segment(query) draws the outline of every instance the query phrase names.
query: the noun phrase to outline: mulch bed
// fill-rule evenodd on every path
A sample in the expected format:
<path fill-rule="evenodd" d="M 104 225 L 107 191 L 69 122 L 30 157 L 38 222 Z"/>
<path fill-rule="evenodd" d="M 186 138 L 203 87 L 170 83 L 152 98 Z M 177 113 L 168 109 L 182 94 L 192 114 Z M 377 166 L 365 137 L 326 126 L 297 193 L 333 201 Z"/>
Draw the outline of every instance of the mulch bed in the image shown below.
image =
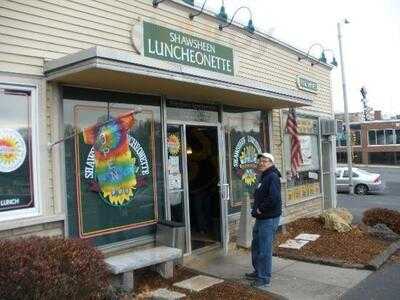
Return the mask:
<path fill-rule="evenodd" d="M 372 208 L 367 210 L 363 213 L 363 217 L 362 222 L 368 225 L 372 226 L 379 223 L 383 223 L 387 225 L 390 229 L 394 231 L 395 233 L 400 234 L 400 211 L 393 210 L 382 208 Z"/>
<path fill-rule="evenodd" d="M 275 255 L 288 258 L 311 260 L 322 262 L 326 261 L 328 264 L 337 263 L 339 266 L 341 262 L 345 266 L 356 266 L 360 267 L 365 266 L 374 258 L 386 249 L 391 243 L 391 242 L 378 239 L 369 235 L 363 231 L 356 224 L 350 232 L 342 233 L 330 230 L 324 229 L 322 221 L 318 218 L 303 218 L 286 225 L 286 233 L 280 232 L 277 235 L 274 250 Z M 320 234 L 320 236 L 316 241 L 312 241 L 307 244 L 298 250 L 293 249 L 279 248 L 278 246 L 287 240 L 295 238 L 300 233 Z"/>
<path fill-rule="evenodd" d="M 162 288 L 167 288 L 171 290 L 183 293 L 188 296 L 183 299 L 258 299 L 256 300 L 278 299 L 277 298 L 269 294 L 234 281 L 228 281 L 226 280 L 222 283 L 210 287 L 202 291 L 190 293 L 188 290 L 179 288 L 173 286 L 174 283 L 199 275 L 198 273 L 184 267 L 177 265 L 174 270 L 174 277 L 171 279 L 164 279 L 157 273 L 147 268 L 139 270 L 135 272 L 135 284 L 134 299 L 146 299 L 146 293 Z M 121 299 L 133 299 L 127 296 Z"/>

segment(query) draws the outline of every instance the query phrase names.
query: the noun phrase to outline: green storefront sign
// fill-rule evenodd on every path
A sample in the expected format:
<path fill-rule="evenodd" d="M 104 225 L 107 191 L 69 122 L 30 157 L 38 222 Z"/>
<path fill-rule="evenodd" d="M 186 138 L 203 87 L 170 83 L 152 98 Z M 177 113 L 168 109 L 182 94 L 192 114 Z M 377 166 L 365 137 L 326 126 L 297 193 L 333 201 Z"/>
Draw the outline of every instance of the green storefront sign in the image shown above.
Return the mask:
<path fill-rule="evenodd" d="M 297 79 L 297 85 L 299 89 L 314 93 L 317 93 L 318 89 L 318 84 L 314 81 L 307 78 L 303 76 L 298 76 Z"/>
<path fill-rule="evenodd" d="M 207 70 L 230 75 L 234 75 L 234 68 L 233 49 L 219 44 L 215 43 L 190 35 L 147 22 L 143 22 L 143 36 L 144 56 L 162 60 L 186 65 Z"/>

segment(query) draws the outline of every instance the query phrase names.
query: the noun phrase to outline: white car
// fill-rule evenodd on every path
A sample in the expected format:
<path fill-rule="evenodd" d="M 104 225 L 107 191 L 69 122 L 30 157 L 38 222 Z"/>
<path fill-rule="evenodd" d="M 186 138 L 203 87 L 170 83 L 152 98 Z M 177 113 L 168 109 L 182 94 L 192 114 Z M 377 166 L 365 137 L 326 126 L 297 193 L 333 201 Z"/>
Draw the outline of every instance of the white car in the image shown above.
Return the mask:
<path fill-rule="evenodd" d="M 379 192 L 385 190 L 385 184 L 382 182 L 380 174 L 373 173 L 357 168 L 352 168 L 352 181 L 354 189 L 354 193 L 359 194 L 366 194 L 369 192 Z M 347 167 L 338 167 L 336 170 L 336 187 L 338 192 L 344 192 L 349 191 L 349 172 Z"/>

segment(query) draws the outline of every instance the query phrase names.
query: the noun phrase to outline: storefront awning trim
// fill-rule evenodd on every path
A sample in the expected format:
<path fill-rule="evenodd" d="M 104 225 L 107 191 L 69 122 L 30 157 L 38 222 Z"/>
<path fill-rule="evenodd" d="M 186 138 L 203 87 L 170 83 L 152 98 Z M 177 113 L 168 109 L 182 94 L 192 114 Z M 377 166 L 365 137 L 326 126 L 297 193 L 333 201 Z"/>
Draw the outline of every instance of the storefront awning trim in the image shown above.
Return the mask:
<path fill-rule="evenodd" d="M 44 72 L 48 80 L 59 80 L 66 76 L 86 70 L 95 69 L 107 70 L 121 72 L 182 82 L 253 95 L 265 98 L 269 101 L 279 100 L 287 102 L 285 106 L 308 106 L 312 104 L 312 96 L 304 95 L 292 90 L 271 86 L 264 83 L 203 70 L 187 66 L 165 62 L 133 54 L 130 52 L 122 51 L 98 46 L 54 60 L 46 62 L 44 68 Z M 279 104 L 277 108 L 281 108 L 282 104 Z"/>

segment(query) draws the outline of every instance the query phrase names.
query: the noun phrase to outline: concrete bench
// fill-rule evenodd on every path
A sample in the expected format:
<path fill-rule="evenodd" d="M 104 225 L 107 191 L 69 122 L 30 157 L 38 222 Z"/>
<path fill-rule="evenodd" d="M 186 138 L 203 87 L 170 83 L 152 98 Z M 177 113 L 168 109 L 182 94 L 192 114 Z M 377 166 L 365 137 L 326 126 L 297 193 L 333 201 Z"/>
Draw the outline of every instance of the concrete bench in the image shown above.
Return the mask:
<path fill-rule="evenodd" d="M 163 246 L 159 246 L 153 248 L 137 250 L 132 252 L 121 254 L 104 259 L 106 263 L 113 274 L 122 274 L 122 280 L 121 285 L 125 290 L 130 291 L 134 289 L 134 270 L 154 265 L 156 270 L 162 277 L 167 278 L 173 277 L 174 260 L 180 258 L 182 255 L 182 250 L 180 249 Z"/>

